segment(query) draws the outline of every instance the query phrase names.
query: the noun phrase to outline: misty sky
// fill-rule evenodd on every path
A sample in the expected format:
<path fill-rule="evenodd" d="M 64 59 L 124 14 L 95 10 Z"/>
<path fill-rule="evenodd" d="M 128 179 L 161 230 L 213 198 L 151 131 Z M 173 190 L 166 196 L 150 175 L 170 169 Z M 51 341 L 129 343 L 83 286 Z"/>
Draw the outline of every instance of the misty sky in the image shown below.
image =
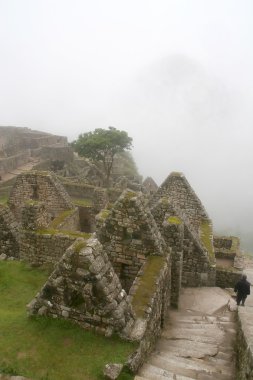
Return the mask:
<path fill-rule="evenodd" d="M 82 132 L 113 126 L 127 131 L 134 141 L 133 154 L 140 172 L 144 177 L 150 175 L 160 184 L 171 171 L 182 171 L 198 194 L 212 219 L 216 230 L 250 235 L 253 229 L 252 172 L 253 165 L 252 138 L 253 114 L 253 4 L 252 0 L 92 0 L 0 0 L 0 125 L 26 126 L 30 128 L 68 136 L 69 140 L 74 140 Z"/>

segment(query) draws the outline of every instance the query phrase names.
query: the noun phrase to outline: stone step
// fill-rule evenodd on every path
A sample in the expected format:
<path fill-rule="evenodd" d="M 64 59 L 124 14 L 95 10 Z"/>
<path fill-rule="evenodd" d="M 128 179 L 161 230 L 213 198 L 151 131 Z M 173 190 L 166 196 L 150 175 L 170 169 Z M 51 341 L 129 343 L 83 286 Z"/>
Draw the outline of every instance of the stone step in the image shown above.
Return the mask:
<path fill-rule="evenodd" d="M 214 330 L 218 328 L 223 328 L 223 326 L 218 323 L 200 322 L 193 323 L 193 322 L 185 322 L 179 321 L 172 324 L 168 325 L 165 326 L 164 330 L 168 330 L 173 326 L 181 328 L 190 329 L 205 329 Z M 222 327 L 219 327 L 220 326 Z"/>
<path fill-rule="evenodd" d="M 172 328 L 169 330 L 163 331 L 161 336 L 166 339 L 184 339 L 199 342 L 217 344 L 221 343 L 225 335 L 225 333 L 218 329 L 218 328 L 210 330 L 200 329 L 193 329 L 195 330 L 189 329 L 180 328 L 174 327 L 176 328 Z"/>
<path fill-rule="evenodd" d="M 160 338 L 156 346 L 156 351 L 164 351 L 173 353 L 176 356 L 189 357 L 198 358 L 202 358 L 207 355 L 212 356 L 217 355 L 218 351 L 218 345 L 213 344 L 205 342 L 205 343 L 186 340 L 181 339 L 179 340 L 169 340 L 162 338 Z"/>
<path fill-rule="evenodd" d="M 233 363 L 232 358 L 228 361 L 218 357 L 218 355 L 214 357 L 211 357 L 205 358 L 206 362 L 215 366 L 219 366 L 231 368 L 234 368 L 235 364 Z"/>
<path fill-rule="evenodd" d="M 148 379 L 155 380 L 176 380 L 174 379 L 181 380 L 197 380 L 197 376 L 191 377 L 192 371 L 188 371 L 189 375 L 187 376 L 187 371 L 185 371 L 186 375 L 178 375 L 170 371 L 168 371 L 150 364 L 144 364 L 139 373 L 139 376 L 141 376 Z"/>
<path fill-rule="evenodd" d="M 232 374 L 224 375 L 226 374 L 215 374 L 215 376 L 211 374 L 212 375 L 206 374 L 199 374 L 198 376 L 198 380 L 236 380 L 235 376 Z"/>
<path fill-rule="evenodd" d="M 174 356 L 165 352 L 162 352 L 158 354 L 154 354 L 150 357 L 149 362 L 150 364 L 161 367 L 167 370 L 172 371 L 176 373 L 182 373 L 181 369 L 185 370 L 185 369 L 194 371 L 194 373 L 200 372 L 204 372 L 216 374 L 229 374 L 234 373 L 226 366 L 222 366 L 218 365 L 214 366 L 213 363 L 209 363 L 204 360 L 200 359 L 194 359 L 182 358 Z"/>
<path fill-rule="evenodd" d="M 217 362 L 215 367 L 212 362 L 209 362 L 204 359 L 189 359 L 177 357 L 167 353 L 168 352 L 160 352 L 160 353 L 152 355 L 149 360 L 149 363 L 158 367 L 180 374 L 185 374 L 185 369 L 193 371 L 191 374 L 196 376 L 200 372 L 204 372 L 209 374 L 213 374 L 213 376 L 224 374 L 225 375 L 233 375 L 234 367 L 231 368 L 231 361 L 226 363 L 226 365 Z"/>

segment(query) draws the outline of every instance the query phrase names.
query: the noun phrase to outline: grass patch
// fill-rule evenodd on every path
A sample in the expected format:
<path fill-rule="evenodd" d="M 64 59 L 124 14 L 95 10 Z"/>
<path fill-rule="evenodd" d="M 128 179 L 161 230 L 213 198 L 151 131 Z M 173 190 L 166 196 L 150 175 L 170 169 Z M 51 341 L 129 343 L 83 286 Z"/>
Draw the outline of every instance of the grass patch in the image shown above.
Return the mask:
<path fill-rule="evenodd" d="M 78 253 L 84 248 L 86 247 L 86 242 L 82 241 L 80 241 L 76 243 L 74 247 L 75 252 Z"/>
<path fill-rule="evenodd" d="M 78 199 L 72 198 L 73 203 L 77 206 L 90 207 L 94 206 L 93 205 L 93 203 L 91 199 Z"/>
<path fill-rule="evenodd" d="M 99 217 L 103 219 L 105 219 L 109 216 L 110 212 L 111 211 L 107 209 L 103 209 L 99 214 Z"/>
<path fill-rule="evenodd" d="M 149 303 L 150 299 L 154 292 L 156 288 L 156 281 L 158 277 L 160 271 L 165 263 L 165 258 L 161 256 L 149 256 L 146 261 L 143 274 L 139 281 L 139 285 L 133 297 L 133 302 L 132 300 L 133 307 L 137 317 L 143 318 L 145 315 L 145 311 Z"/>
<path fill-rule="evenodd" d="M 36 231 L 35 233 L 40 234 L 48 234 L 53 235 L 62 234 L 77 238 L 80 237 L 86 239 L 90 238 L 91 234 L 89 233 L 82 232 L 78 231 L 74 232 L 76 231 L 58 230 L 50 228 L 48 229 L 41 229 Z"/>
<path fill-rule="evenodd" d="M 137 196 L 136 192 L 135 192 L 128 190 L 127 190 L 125 194 L 124 194 L 127 199 L 132 199 L 132 198 Z"/>
<path fill-rule="evenodd" d="M 21 262 L 15 262 L 1 261 L 0 266 L 0 334 L 1 338 L 0 351 L 0 372 L 8 374 L 17 374 L 37 380 L 81 380 L 92 380 L 103 379 L 102 370 L 104 365 L 109 362 L 116 362 L 123 363 L 129 354 L 135 349 L 136 345 L 122 341 L 116 337 L 108 338 L 85 331 L 79 327 L 67 321 L 42 317 L 27 318 L 25 306 L 34 296 L 45 282 L 47 278 L 46 272 L 40 269 L 31 268 Z M 127 375 L 121 379 L 132 380 L 133 376 Z"/>
<path fill-rule="evenodd" d="M 208 251 L 209 257 L 212 262 L 215 260 L 215 255 L 214 251 L 212 238 L 213 234 L 212 230 L 212 226 L 209 220 L 203 220 L 200 226 L 200 237 L 203 245 L 206 249 Z"/>
<path fill-rule="evenodd" d="M 0 195 L 0 204 L 7 205 L 7 204 L 9 197 L 8 195 Z"/>
<path fill-rule="evenodd" d="M 64 211 L 57 216 L 50 224 L 49 228 L 56 229 L 62 223 L 63 223 L 66 218 L 71 215 L 75 212 L 75 209 L 70 209 L 72 210 L 68 210 Z"/>
<path fill-rule="evenodd" d="M 179 217 L 175 216 L 172 216 L 168 218 L 167 221 L 167 222 L 172 224 L 176 224 L 178 225 L 182 223 L 182 221 Z"/>

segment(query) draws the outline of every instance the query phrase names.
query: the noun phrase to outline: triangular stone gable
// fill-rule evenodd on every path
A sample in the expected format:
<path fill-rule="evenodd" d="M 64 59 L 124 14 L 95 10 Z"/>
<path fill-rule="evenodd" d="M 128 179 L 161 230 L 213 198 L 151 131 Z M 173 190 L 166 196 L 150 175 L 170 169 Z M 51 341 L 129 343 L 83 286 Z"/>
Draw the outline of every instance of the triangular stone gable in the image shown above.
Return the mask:
<path fill-rule="evenodd" d="M 158 190 L 158 186 L 152 177 L 148 177 L 143 181 L 143 185 L 149 194 L 154 194 Z"/>
<path fill-rule="evenodd" d="M 37 202 L 45 202 L 46 207 L 52 218 L 56 216 L 63 211 L 74 208 L 74 206 L 69 195 L 53 173 L 45 171 L 29 171 L 21 174 L 16 178 L 16 182 L 12 188 L 9 199 L 8 204 L 11 210 L 15 215 L 18 220 L 21 220 L 22 214 L 22 209 L 25 203 L 30 201 Z"/>
<path fill-rule="evenodd" d="M 18 225 L 13 215 L 7 206 L 0 205 L 0 255 L 2 255 L 2 259 L 9 257 L 19 258 L 19 253 L 20 245 L 19 247 L 20 239 L 18 229 Z"/>
<path fill-rule="evenodd" d="M 127 300 L 126 292 L 122 288 L 119 280 L 106 254 L 103 250 L 102 246 L 96 238 L 94 236 L 86 241 L 81 238 L 77 239 L 66 251 L 42 289 L 28 306 L 29 315 L 44 315 L 63 318 L 71 320 L 86 328 L 96 328 L 97 331 L 108 334 L 114 331 L 118 332 L 125 328 L 127 324 L 133 320 L 132 315 L 131 308 Z"/>
<path fill-rule="evenodd" d="M 97 234 L 104 247 L 113 266 L 120 279 L 125 290 L 128 292 L 132 284 L 140 269 L 145 262 L 148 255 L 166 255 L 166 246 L 164 241 L 152 215 L 142 194 L 127 189 L 123 192 L 110 211 L 103 211 L 97 216 L 98 224 L 103 227 L 98 227 Z"/>
<path fill-rule="evenodd" d="M 195 229 L 198 230 L 202 220 L 209 220 L 209 217 L 205 209 L 200 200 L 194 191 L 185 177 L 182 173 L 172 172 L 166 179 L 159 188 L 154 196 L 151 201 L 151 205 L 154 206 L 160 198 L 164 197 L 168 197 L 172 203 L 182 211 Z"/>

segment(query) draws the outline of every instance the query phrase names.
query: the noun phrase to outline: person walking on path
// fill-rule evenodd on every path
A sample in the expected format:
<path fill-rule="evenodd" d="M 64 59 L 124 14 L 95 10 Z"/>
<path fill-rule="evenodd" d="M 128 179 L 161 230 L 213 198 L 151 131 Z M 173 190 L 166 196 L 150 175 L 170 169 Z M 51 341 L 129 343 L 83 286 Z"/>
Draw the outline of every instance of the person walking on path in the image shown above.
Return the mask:
<path fill-rule="evenodd" d="M 236 300 L 238 306 L 239 306 L 241 302 L 243 307 L 244 306 L 246 298 L 250 293 L 250 284 L 247 280 L 247 276 L 246 275 L 242 275 L 242 277 L 236 284 L 234 290 L 237 293 Z"/>

